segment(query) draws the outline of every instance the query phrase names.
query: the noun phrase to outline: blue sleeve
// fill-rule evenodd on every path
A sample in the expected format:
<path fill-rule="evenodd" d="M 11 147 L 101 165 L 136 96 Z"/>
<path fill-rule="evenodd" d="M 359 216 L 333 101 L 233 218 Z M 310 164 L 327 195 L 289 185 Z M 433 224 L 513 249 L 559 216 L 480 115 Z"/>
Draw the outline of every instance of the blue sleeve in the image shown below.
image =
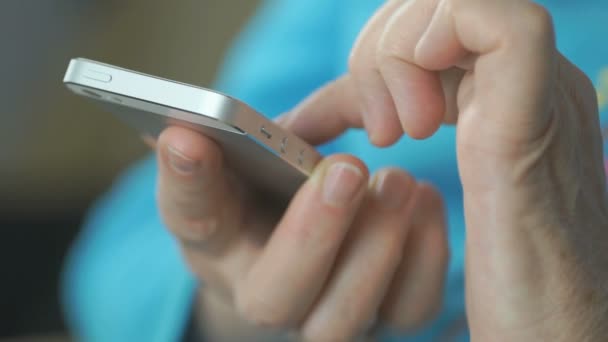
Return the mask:
<path fill-rule="evenodd" d="M 76 339 L 90 341 L 166 341 L 178 339 L 187 320 L 194 283 L 181 260 L 178 248 L 172 237 L 163 229 L 155 204 L 155 185 L 156 171 L 154 158 L 148 158 L 134 166 L 118 180 L 111 191 L 98 201 L 87 218 L 83 228 L 67 258 L 63 278 L 63 299 L 66 319 Z"/>
<path fill-rule="evenodd" d="M 273 117 L 288 110 L 321 85 L 337 76 L 336 57 L 339 48 L 336 22 L 337 2 L 317 0 L 269 0 L 260 10 L 237 40 L 235 45 L 228 53 L 223 70 L 217 84 L 218 89 L 242 100 L 267 116 Z"/>
<path fill-rule="evenodd" d="M 110 192 L 100 199 L 86 219 L 83 228 L 67 258 L 63 278 L 63 301 L 68 325 L 77 338 L 88 341 L 171 341 L 179 339 L 188 320 L 195 282 L 181 258 L 178 246 L 162 225 L 155 203 L 156 164 L 154 158 L 148 158 L 129 169 L 116 183 Z M 229 54 L 217 87 L 221 90 L 248 102 L 260 111 L 271 116 L 286 110 L 295 104 L 320 84 L 333 77 L 333 35 L 331 3 L 320 0 L 273 0 L 266 2 L 244 31 Z"/>

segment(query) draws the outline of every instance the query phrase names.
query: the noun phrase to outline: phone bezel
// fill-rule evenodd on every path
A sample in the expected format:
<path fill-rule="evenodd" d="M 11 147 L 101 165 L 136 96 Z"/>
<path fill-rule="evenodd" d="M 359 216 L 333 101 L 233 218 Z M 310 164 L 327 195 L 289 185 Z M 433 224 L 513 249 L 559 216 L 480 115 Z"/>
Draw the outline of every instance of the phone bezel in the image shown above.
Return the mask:
<path fill-rule="evenodd" d="M 237 134 L 245 134 L 308 177 L 322 156 L 315 149 L 297 136 L 281 128 L 246 104 L 230 96 L 213 90 L 162 78 L 83 58 L 75 58 L 70 61 L 63 81 L 69 89 L 78 94 L 98 100 L 130 107 L 162 115 L 168 118 L 189 122 L 196 125 L 203 125 Z"/>

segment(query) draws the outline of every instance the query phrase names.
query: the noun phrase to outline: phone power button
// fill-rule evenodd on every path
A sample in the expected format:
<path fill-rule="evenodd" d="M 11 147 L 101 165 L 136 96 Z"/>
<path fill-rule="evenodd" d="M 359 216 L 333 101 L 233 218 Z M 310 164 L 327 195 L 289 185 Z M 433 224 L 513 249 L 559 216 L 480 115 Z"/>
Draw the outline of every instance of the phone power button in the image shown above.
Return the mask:
<path fill-rule="evenodd" d="M 112 81 L 112 76 L 109 74 L 102 72 L 94 70 L 88 70 L 82 75 L 86 78 L 101 82 L 108 83 Z"/>

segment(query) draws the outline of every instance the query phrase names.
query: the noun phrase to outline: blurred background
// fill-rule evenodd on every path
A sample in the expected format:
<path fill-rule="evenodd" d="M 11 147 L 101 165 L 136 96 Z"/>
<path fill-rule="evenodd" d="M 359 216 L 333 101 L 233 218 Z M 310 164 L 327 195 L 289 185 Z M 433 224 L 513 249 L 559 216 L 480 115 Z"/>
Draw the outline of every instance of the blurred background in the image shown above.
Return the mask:
<path fill-rule="evenodd" d="M 58 280 L 64 256 L 76 234 L 87 209 L 97 197 L 109 187 L 115 177 L 131 163 L 149 152 L 133 131 L 89 102 L 70 94 L 62 85 L 63 74 L 70 58 L 80 56 L 192 84 L 207 86 L 212 84 L 217 67 L 233 37 L 256 6 L 258 1 L 214 0 L 2 0 L 0 6 L 0 238 L 0 338 L 31 336 L 69 336 L 60 312 Z"/>

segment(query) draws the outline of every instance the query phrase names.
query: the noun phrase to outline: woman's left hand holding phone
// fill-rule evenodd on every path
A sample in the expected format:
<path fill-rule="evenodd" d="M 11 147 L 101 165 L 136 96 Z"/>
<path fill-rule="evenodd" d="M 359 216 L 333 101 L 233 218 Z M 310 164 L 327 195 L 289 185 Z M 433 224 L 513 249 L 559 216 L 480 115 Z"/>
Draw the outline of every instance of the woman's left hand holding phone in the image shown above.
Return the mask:
<path fill-rule="evenodd" d="M 170 127 L 161 134 L 156 144 L 159 165 L 158 206 L 167 228 L 179 241 L 186 263 L 201 282 L 197 304 L 198 330 L 213 341 L 232 340 L 241 336 L 251 340 L 283 339 L 293 335 L 298 339 L 318 341 L 350 340 L 369 337 L 380 328 L 412 330 L 432 318 L 440 306 L 448 253 L 444 214 L 440 196 L 431 186 L 417 182 L 404 171 L 392 168 L 381 170 L 370 179 L 365 164 L 351 155 L 331 155 L 319 164 L 310 178 L 298 191 L 284 212 L 266 202 L 225 166 L 220 148 L 212 140 L 186 128 Z"/>

